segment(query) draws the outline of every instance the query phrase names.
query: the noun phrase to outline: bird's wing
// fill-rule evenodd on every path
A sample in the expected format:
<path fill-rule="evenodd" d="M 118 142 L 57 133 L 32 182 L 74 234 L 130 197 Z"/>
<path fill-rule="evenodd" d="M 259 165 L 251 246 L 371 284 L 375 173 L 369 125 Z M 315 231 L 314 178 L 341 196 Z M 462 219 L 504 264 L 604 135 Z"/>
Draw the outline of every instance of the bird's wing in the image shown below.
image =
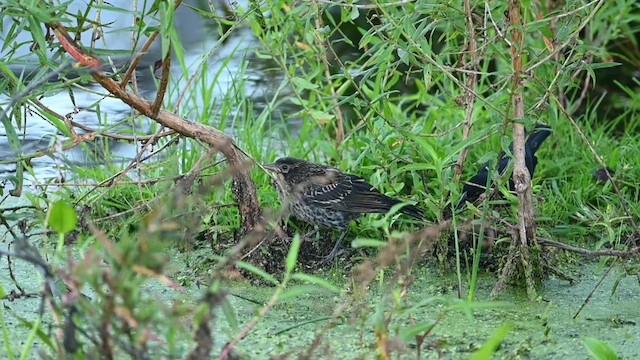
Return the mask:
<path fill-rule="evenodd" d="M 387 213 L 395 205 L 402 203 L 402 201 L 387 196 L 383 194 L 363 179 L 352 175 L 346 175 L 349 179 L 352 191 L 350 195 L 345 197 L 344 201 L 341 204 L 343 211 L 359 213 Z M 423 210 L 413 205 L 406 205 L 399 210 L 400 212 L 413 217 L 419 220 L 425 220 L 425 215 Z"/>
<path fill-rule="evenodd" d="M 343 174 L 333 169 L 329 169 L 324 176 L 317 176 L 312 178 L 309 185 L 305 190 L 304 195 L 305 201 L 314 205 L 333 210 L 357 213 L 383 213 L 388 211 L 391 207 L 400 202 L 382 194 L 363 179 L 353 175 Z"/>
<path fill-rule="evenodd" d="M 303 196 L 305 201 L 324 208 L 331 208 L 337 210 L 343 210 L 342 203 L 351 196 L 354 190 L 353 182 L 350 176 L 343 174 L 336 169 L 330 168 L 326 168 L 310 176 L 305 187 Z"/>

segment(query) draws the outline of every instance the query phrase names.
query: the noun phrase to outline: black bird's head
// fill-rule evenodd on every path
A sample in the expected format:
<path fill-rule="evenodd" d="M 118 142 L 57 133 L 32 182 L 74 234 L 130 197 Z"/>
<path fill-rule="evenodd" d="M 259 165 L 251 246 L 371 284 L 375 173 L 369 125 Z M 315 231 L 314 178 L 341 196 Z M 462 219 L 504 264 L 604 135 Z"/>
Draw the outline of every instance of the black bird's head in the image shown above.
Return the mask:
<path fill-rule="evenodd" d="M 534 155 L 540 147 L 541 145 L 547 138 L 552 133 L 552 129 L 548 126 L 543 124 L 536 124 L 532 132 L 528 136 L 526 141 L 526 145 L 529 149 L 526 150 L 532 155 Z"/>
<path fill-rule="evenodd" d="M 264 165 L 264 168 L 270 171 L 275 177 L 276 181 L 281 182 L 296 183 L 305 175 L 302 175 L 308 171 L 306 170 L 311 164 L 305 161 L 289 157 L 281 158 L 272 164 Z"/>
<path fill-rule="evenodd" d="M 304 163 L 308 163 L 306 161 L 298 159 L 291 157 L 285 157 L 277 160 L 273 163 L 263 166 L 267 169 L 273 172 L 287 174 L 291 169 L 298 168 L 304 165 Z"/>

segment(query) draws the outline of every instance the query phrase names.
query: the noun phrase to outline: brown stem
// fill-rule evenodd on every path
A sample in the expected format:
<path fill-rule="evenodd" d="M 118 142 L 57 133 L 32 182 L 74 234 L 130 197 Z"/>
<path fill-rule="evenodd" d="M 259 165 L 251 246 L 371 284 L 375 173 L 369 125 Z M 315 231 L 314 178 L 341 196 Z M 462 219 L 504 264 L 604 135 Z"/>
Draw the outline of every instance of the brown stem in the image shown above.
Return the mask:
<path fill-rule="evenodd" d="M 166 93 L 169 81 L 171 60 L 172 48 L 170 44 L 162 64 L 162 77 L 160 83 L 159 88 L 156 95 L 156 98 L 153 104 L 152 109 L 153 114 L 157 114 L 159 110 L 163 103 L 164 98 Z"/>
<path fill-rule="evenodd" d="M 463 131 L 463 142 L 469 139 L 473 122 L 473 111 L 476 98 L 475 93 L 477 92 L 478 62 L 479 60 L 475 29 L 474 25 L 470 0 L 464 0 L 465 14 L 467 18 L 466 22 L 469 41 L 468 48 L 468 52 L 471 58 L 471 63 L 469 67 L 471 71 L 467 77 L 467 90 L 465 90 L 466 106 L 466 114 Z M 468 153 L 468 147 L 466 147 L 460 152 L 460 156 L 455 166 L 455 173 L 454 182 L 457 182 L 463 171 L 463 167 Z"/>
<path fill-rule="evenodd" d="M 112 94 L 142 114 L 154 120 L 162 125 L 175 131 L 180 134 L 207 144 L 224 155 L 230 168 L 235 170 L 232 190 L 238 205 L 241 218 L 242 232 L 246 233 L 257 223 L 261 213 L 255 186 L 250 175 L 250 169 L 243 160 L 243 152 L 238 148 L 230 137 L 217 129 L 192 122 L 162 108 L 155 111 L 151 102 L 135 94 L 129 92 L 99 69 L 100 61 L 96 58 L 83 52 L 75 42 L 71 41 L 66 30 L 61 23 L 48 24 L 53 30 L 66 51 L 82 64 L 89 67 L 93 77 L 98 83 Z"/>
<path fill-rule="evenodd" d="M 530 255 L 530 245 L 535 243 L 535 219 L 534 215 L 530 175 L 525 163 L 525 132 L 524 125 L 516 121 L 525 118 L 525 108 L 523 76 L 523 56 L 521 52 L 524 46 L 524 40 L 522 26 L 521 4 L 520 0 L 509 0 L 508 8 L 509 14 L 509 31 L 511 35 L 510 45 L 513 71 L 512 89 L 513 127 L 513 148 L 514 164 L 513 177 L 515 189 L 519 198 L 518 221 L 518 230 L 513 232 L 514 245 L 510 248 L 509 259 L 519 259 L 525 279 L 528 295 L 532 300 L 537 297 L 533 275 L 534 264 Z M 503 269 L 502 275 L 493 293 L 497 293 L 508 275 L 514 273 L 510 266 L 518 266 L 508 262 Z"/>

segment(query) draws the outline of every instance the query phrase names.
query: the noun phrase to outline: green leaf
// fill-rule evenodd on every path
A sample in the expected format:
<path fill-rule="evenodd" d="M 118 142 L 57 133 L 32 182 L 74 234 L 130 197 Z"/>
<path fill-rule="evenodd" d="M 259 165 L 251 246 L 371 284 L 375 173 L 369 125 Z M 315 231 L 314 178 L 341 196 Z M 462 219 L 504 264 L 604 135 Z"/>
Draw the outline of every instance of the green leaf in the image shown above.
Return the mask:
<path fill-rule="evenodd" d="M 595 338 L 589 337 L 583 337 L 582 341 L 585 346 L 590 354 L 596 359 L 601 360 L 616 360 L 619 358 L 615 352 L 609 345 L 602 341 Z"/>
<path fill-rule="evenodd" d="M 235 310 L 229 301 L 225 298 L 222 302 L 221 306 L 224 315 L 233 332 L 237 332 L 239 329 L 239 327 Z"/>
<path fill-rule="evenodd" d="M 17 320 L 26 328 L 31 329 L 27 342 L 23 348 L 23 355 L 31 353 L 29 350 L 33 344 L 33 340 L 37 337 L 46 345 L 52 350 L 56 349 L 54 344 L 52 340 L 45 331 L 41 328 L 41 318 L 37 318 L 35 322 L 30 321 L 20 316 L 15 313 L 13 313 Z"/>
<path fill-rule="evenodd" d="M 58 233 L 64 234 L 69 232 L 75 229 L 78 221 L 76 213 L 73 207 L 68 203 L 64 201 L 60 200 L 54 203 L 51 208 L 49 218 L 48 224 L 50 228 Z"/>
<path fill-rule="evenodd" d="M 305 90 L 309 90 L 318 88 L 318 85 L 312 83 L 305 79 L 298 77 L 292 77 L 291 82 L 297 87 Z"/>
<path fill-rule="evenodd" d="M 293 273 L 292 278 L 297 280 L 306 281 L 313 284 L 324 288 L 332 292 L 339 294 L 340 292 L 340 288 L 323 279 L 310 275 L 302 273 Z"/>
<path fill-rule="evenodd" d="M 323 123 L 329 122 L 335 118 L 334 116 L 326 112 L 318 110 L 310 109 L 309 112 L 310 116 L 315 120 L 320 122 Z"/>
<path fill-rule="evenodd" d="M 240 261 L 240 262 L 235 263 L 237 267 L 248 271 L 275 285 L 279 285 L 279 282 L 275 277 L 261 269 L 249 263 Z"/>
<path fill-rule="evenodd" d="M 11 180 L 14 184 L 15 185 L 14 189 L 9 192 L 13 196 L 20 196 L 22 192 L 23 185 L 24 179 L 24 162 L 19 160 L 16 164 L 16 170 L 15 181 Z"/>
<path fill-rule="evenodd" d="M 313 293 L 317 290 L 316 286 L 303 285 L 305 286 L 297 286 L 291 287 L 284 291 L 280 297 L 282 301 L 298 297 L 306 294 Z"/>
<path fill-rule="evenodd" d="M 289 98 L 289 100 L 292 104 L 304 107 L 307 106 L 308 101 L 305 99 L 300 99 L 296 97 L 293 97 Z"/>
<path fill-rule="evenodd" d="M 410 61 L 409 54 L 406 50 L 399 48 L 397 49 L 397 53 L 400 59 L 404 64 L 409 65 L 410 65 Z"/>
<path fill-rule="evenodd" d="M 401 174 L 405 172 L 413 171 L 417 171 L 432 170 L 436 168 L 433 164 L 425 163 L 411 163 L 400 167 L 391 174 L 392 177 Z"/>
<path fill-rule="evenodd" d="M 42 28 L 41 22 L 37 18 L 37 16 L 28 16 L 29 26 L 29 30 L 34 40 L 38 45 L 38 51 L 35 51 L 40 55 L 42 51 L 47 48 L 47 43 L 44 32 Z"/>
<path fill-rule="evenodd" d="M 299 250 L 301 243 L 301 238 L 299 234 L 296 234 L 293 239 L 293 241 L 290 247 L 289 252 L 287 256 L 286 263 L 286 267 L 287 273 L 291 273 L 295 267 L 297 262 L 297 258 Z"/>
<path fill-rule="evenodd" d="M 20 141 L 19 137 L 10 119 L 9 114 L 4 114 L 4 110 L 2 114 L 2 119 L 0 119 L 5 130 L 6 137 L 12 150 L 19 156 L 22 152 L 22 145 Z"/>
<path fill-rule="evenodd" d="M 356 20 L 360 15 L 359 10 L 357 6 L 353 6 L 351 10 L 350 17 L 351 20 Z"/>
<path fill-rule="evenodd" d="M 506 323 L 498 329 L 488 341 L 478 350 L 469 358 L 475 360 L 488 360 L 492 359 L 495 352 L 506 337 L 513 327 L 512 323 Z"/>
<path fill-rule="evenodd" d="M 51 113 L 49 112 L 43 111 L 38 113 L 45 118 L 50 123 L 59 131 L 63 134 L 68 137 L 72 137 L 71 133 L 67 127 L 64 122 Z"/>
<path fill-rule="evenodd" d="M 423 323 L 425 324 L 421 324 L 407 328 L 403 329 L 400 334 L 401 338 L 405 341 L 410 341 L 414 339 L 415 337 L 425 333 L 427 331 L 431 329 L 436 324 L 432 323 Z"/>
<path fill-rule="evenodd" d="M 595 63 L 589 64 L 589 66 L 588 67 L 592 69 L 602 69 L 620 66 L 621 64 L 622 63 L 614 62 L 601 62 L 599 63 Z"/>
<path fill-rule="evenodd" d="M 388 242 L 375 239 L 363 238 L 356 238 L 356 239 L 352 241 L 352 246 L 353 248 L 366 247 L 382 247 L 387 245 L 387 243 Z"/>

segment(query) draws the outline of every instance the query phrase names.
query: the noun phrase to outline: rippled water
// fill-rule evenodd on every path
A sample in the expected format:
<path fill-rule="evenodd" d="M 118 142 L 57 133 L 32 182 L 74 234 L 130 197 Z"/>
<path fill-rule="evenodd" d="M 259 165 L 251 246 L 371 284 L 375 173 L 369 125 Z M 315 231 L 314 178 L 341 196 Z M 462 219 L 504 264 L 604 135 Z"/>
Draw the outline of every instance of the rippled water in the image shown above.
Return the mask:
<path fill-rule="evenodd" d="M 277 72 L 264 70 L 273 66 L 254 56 L 254 50 L 260 45 L 249 28 L 238 28 L 217 47 L 208 61 L 206 76 L 210 83 L 209 89 L 213 94 L 213 100 L 219 102 L 229 91 L 242 92 L 253 104 L 255 114 L 259 114 L 273 97 L 282 79 Z M 75 105 L 66 91 L 40 99 L 43 104 L 60 115 L 73 114 L 73 120 L 94 129 L 100 129 L 119 123 L 121 127 L 134 128 L 138 134 L 150 134 L 157 130 L 158 125 L 145 118 L 139 119 L 134 123 L 127 119 L 132 113 L 131 109 L 118 99 L 104 97 L 106 90 L 96 86 L 90 86 L 88 91 L 75 86 L 71 88 Z M 84 147 L 77 147 L 62 153 L 56 153 L 36 158 L 32 162 L 35 178 L 25 174 L 25 180 L 41 182 L 57 177 L 60 172 L 58 163 L 65 167 L 76 166 L 91 167 L 103 164 L 105 150 L 110 154 L 109 161 L 126 162 L 134 158 L 139 145 L 102 138 Z M 203 18 L 190 8 L 184 6 L 176 13 L 175 24 L 185 47 L 186 63 L 190 77 L 198 68 L 203 58 L 219 41 L 218 31 L 211 20 Z M 24 129 L 18 129 L 22 142 L 21 152 L 25 155 L 52 148 L 56 141 L 67 140 L 52 124 L 33 111 L 23 114 L 26 125 Z M 131 34 L 120 30 L 131 26 L 132 18 L 121 12 L 109 11 L 103 8 L 98 21 L 109 25 L 105 30 L 104 38 L 98 42 L 97 47 L 113 49 L 130 49 Z M 153 77 L 148 75 L 154 62 L 160 58 L 160 41 L 156 43 L 138 69 L 140 94 L 149 99 L 154 99 L 156 86 Z M 3 125 L 0 129 L 0 180 L 15 176 L 16 165 L 9 162 L 17 156 L 8 142 Z M 175 100 L 186 83 L 186 79 L 176 60 L 172 65 L 172 88 L 176 90 L 167 93 L 169 100 Z M 203 100 L 200 96 L 181 104 L 180 114 L 193 121 L 200 121 L 196 117 L 203 104 L 196 102 Z M 17 73 L 33 71 L 37 66 L 37 58 L 29 52 L 28 46 L 22 46 L 20 55 L 26 59 L 24 68 L 11 67 Z M 74 13 L 84 10 L 85 2 L 73 2 L 68 11 Z M 111 1 L 114 6 L 132 9 L 131 1 Z M 31 41 L 30 33 L 23 32 L 16 41 Z M 10 99 L 0 95 L 0 106 L 6 107 Z M 88 32 L 81 36 L 85 47 L 92 34 Z M 243 76 L 244 89 L 238 89 L 238 73 Z M 9 25 L 5 24 L 1 37 L 5 38 Z M 94 10 L 88 18 L 97 19 Z M 233 127 L 229 132 L 241 130 Z M 216 126 L 214 120 L 209 125 Z M 115 59 L 122 62 L 128 59 Z"/>

